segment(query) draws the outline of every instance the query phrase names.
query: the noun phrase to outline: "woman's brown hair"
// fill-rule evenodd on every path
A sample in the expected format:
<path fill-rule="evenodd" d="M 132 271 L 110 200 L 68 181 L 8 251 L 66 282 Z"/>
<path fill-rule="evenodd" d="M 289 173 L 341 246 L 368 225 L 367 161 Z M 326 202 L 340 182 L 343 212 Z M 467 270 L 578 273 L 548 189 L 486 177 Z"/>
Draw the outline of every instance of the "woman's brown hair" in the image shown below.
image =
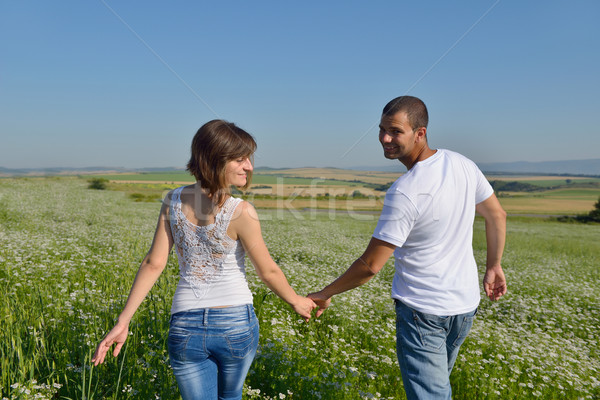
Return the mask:
<path fill-rule="evenodd" d="M 186 168 L 196 179 L 204 189 L 208 191 L 208 195 L 218 206 L 222 205 L 230 191 L 225 178 L 225 169 L 227 162 L 244 157 L 251 157 L 256 149 L 257 145 L 252 135 L 237 126 L 233 123 L 222 120 L 213 120 L 204 124 L 196 133 L 191 143 L 191 156 Z M 247 183 L 241 189 L 245 190 L 251 185 L 252 171 L 247 171 Z"/>

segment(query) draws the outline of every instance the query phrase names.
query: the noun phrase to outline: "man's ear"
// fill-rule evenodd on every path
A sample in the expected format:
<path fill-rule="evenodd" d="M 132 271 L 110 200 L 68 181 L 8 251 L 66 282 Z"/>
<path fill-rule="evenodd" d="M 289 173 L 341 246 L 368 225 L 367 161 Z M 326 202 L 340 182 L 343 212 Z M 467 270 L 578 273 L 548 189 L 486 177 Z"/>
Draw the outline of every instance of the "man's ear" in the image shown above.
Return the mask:
<path fill-rule="evenodd" d="M 427 140 L 426 136 L 426 132 L 427 128 L 425 127 L 420 127 L 415 131 L 416 137 L 416 142 L 419 142 L 423 140 Z"/>

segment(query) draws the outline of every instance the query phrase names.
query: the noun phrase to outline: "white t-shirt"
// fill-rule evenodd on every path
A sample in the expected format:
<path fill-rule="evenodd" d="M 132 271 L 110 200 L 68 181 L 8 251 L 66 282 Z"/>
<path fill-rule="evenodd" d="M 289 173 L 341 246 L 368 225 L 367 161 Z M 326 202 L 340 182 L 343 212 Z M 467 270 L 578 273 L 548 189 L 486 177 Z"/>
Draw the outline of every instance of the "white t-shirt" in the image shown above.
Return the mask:
<path fill-rule="evenodd" d="M 392 297 L 421 312 L 442 316 L 462 314 L 472 311 L 478 306 L 480 298 L 478 273 L 472 247 L 472 239 L 475 205 L 489 198 L 493 193 L 493 189 L 475 163 L 460 154 L 439 148 L 434 155 L 416 164 L 395 182 L 386 193 L 383 209 L 373 237 L 397 246 L 395 253 L 395 274 L 392 287 Z"/>

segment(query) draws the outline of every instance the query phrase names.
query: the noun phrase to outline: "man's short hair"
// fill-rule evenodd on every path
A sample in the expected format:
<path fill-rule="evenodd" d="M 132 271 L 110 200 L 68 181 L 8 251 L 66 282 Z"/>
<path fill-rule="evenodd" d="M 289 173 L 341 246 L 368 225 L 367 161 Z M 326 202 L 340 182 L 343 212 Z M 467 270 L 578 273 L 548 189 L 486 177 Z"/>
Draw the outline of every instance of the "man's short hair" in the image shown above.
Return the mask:
<path fill-rule="evenodd" d="M 387 103 L 383 110 L 382 115 L 387 116 L 392 116 L 399 112 L 406 112 L 407 114 L 408 120 L 413 130 L 422 127 L 427 128 L 428 122 L 428 112 L 425 103 L 417 97 L 409 96 L 400 96 Z"/>

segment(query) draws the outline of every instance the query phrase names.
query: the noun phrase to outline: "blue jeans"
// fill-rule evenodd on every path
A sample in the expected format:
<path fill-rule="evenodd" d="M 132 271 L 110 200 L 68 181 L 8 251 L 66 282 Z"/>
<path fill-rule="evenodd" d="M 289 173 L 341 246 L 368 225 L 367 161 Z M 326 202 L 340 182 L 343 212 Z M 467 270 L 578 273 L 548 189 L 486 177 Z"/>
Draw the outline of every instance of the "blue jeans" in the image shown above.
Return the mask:
<path fill-rule="evenodd" d="M 410 308 L 400 301 L 396 300 L 397 353 L 406 394 L 408 399 L 451 399 L 452 392 L 449 378 L 461 345 L 467 336 L 472 326 L 477 310 L 464 314 L 449 316 L 440 316 L 422 313 Z"/>
<path fill-rule="evenodd" d="M 168 344 L 170 361 L 183 399 L 232 400 L 241 400 L 244 380 L 256 353 L 259 337 L 259 324 L 252 305 L 248 304 L 240 306 L 198 309 L 176 313 L 171 316 Z"/>

